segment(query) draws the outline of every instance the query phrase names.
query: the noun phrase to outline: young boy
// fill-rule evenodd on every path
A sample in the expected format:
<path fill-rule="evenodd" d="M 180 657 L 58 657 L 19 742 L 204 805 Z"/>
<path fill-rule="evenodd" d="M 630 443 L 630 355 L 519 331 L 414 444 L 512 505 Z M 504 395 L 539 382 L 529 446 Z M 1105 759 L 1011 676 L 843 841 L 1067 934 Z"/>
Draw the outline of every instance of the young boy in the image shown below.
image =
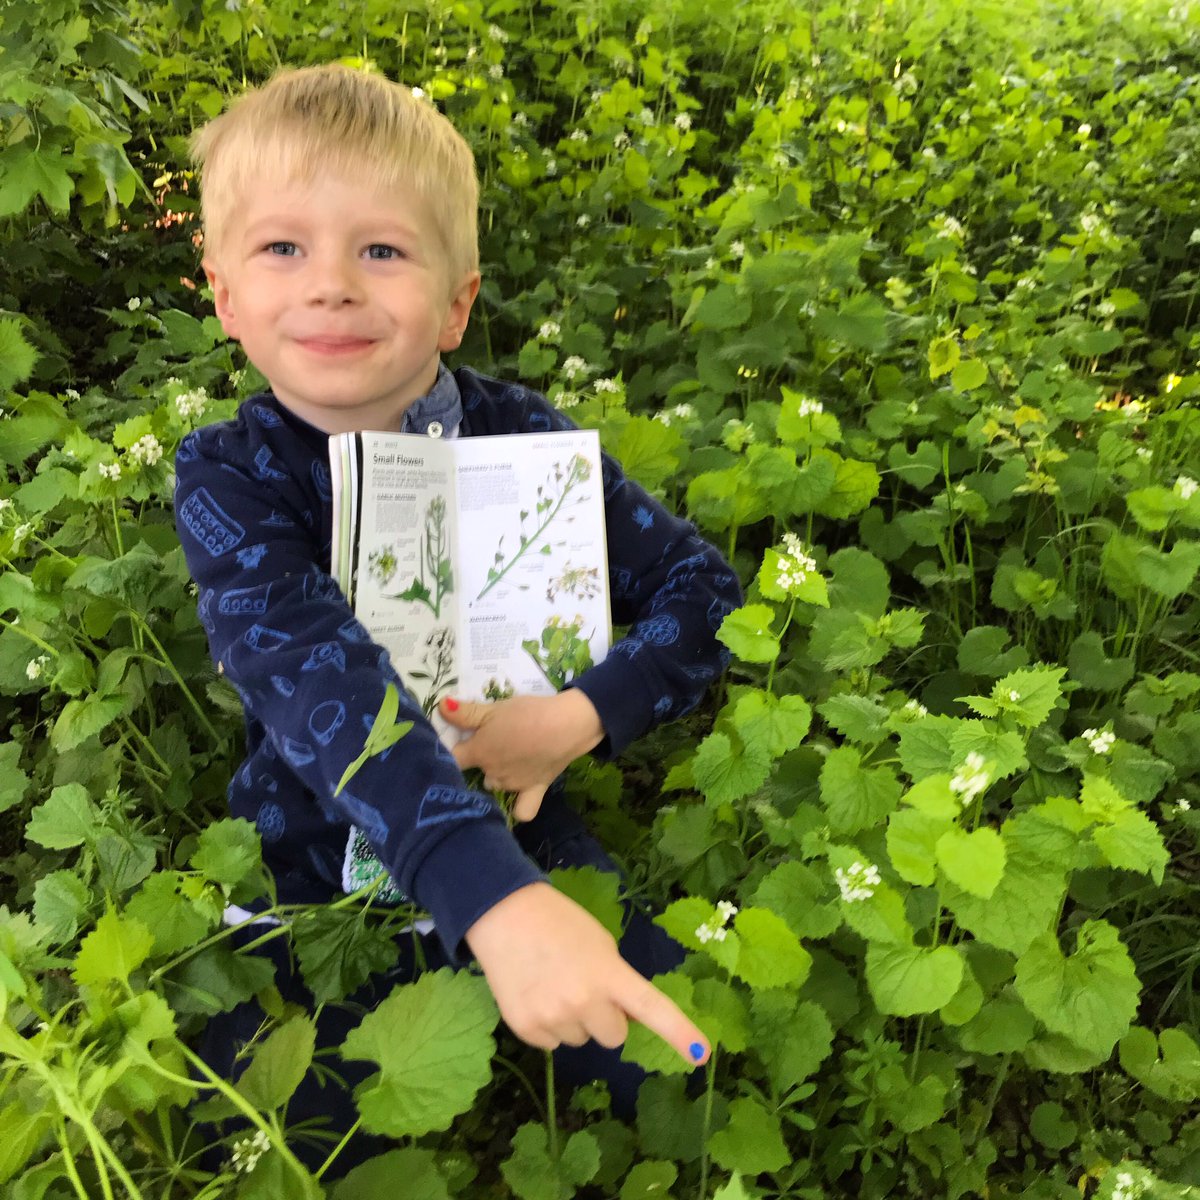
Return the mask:
<path fill-rule="evenodd" d="M 186 438 L 177 457 L 177 522 L 216 667 L 237 689 L 245 708 L 247 757 L 228 790 L 232 813 L 256 822 L 281 902 L 325 902 L 348 886 L 350 850 L 365 839 L 398 889 L 430 913 L 447 962 L 479 961 L 509 1028 L 533 1046 L 622 1045 L 630 1019 L 643 1022 L 694 1064 L 709 1052 L 700 1029 L 626 961 L 598 922 L 546 882 L 544 867 L 610 862 L 561 801 L 540 804 L 547 788 L 572 760 L 588 752 L 614 755 L 652 725 L 691 709 L 723 664 L 714 630 L 741 599 L 736 577 L 716 552 L 605 459 L 604 486 L 614 621 L 632 626 L 607 657 L 554 697 L 519 696 L 492 704 L 444 701 L 442 715 L 473 735 L 450 753 L 403 690 L 400 718 L 415 722 L 386 758 L 370 758 L 339 797 L 333 794 L 346 765 L 358 756 L 387 685 L 399 678 L 330 577 L 331 500 L 326 436 L 350 430 L 388 430 L 447 437 L 570 428 L 569 422 L 531 390 L 440 365 L 440 353 L 459 347 L 479 285 L 474 162 L 466 142 L 432 106 L 381 77 L 332 66 L 281 73 L 197 133 L 193 151 L 201 169 L 206 271 L 222 326 L 266 377 L 271 390 L 243 403 L 235 420 L 204 427 Z M 481 767 L 489 785 L 518 792 L 516 837 L 491 797 L 468 789 L 461 769 Z M 643 945 L 633 957 L 651 975 L 663 956 Z M 208 1045 L 243 1034 L 217 1019 Z"/>

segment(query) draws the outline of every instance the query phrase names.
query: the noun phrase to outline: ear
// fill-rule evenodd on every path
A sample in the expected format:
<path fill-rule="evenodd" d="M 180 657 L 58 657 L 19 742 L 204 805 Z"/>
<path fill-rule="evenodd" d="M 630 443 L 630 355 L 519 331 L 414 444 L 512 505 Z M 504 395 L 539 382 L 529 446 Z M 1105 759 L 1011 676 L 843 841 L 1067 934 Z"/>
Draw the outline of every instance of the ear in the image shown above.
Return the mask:
<path fill-rule="evenodd" d="M 227 336 L 234 339 L 239 339 L 236 316 L 225 274 L 216 262 L 210 258 L 205 258 L 201 264 L 213 292 L 215 311 Z"/>
<path fill-rule="evenodd" d="M 450 351 L 458 348 L 464 336 L 472 306 L 479 292 L 481 277 L 479 272 L 475 271 L 468 274 L 451 297 L 439 339 L 438 346 L 440 351 Z"/>

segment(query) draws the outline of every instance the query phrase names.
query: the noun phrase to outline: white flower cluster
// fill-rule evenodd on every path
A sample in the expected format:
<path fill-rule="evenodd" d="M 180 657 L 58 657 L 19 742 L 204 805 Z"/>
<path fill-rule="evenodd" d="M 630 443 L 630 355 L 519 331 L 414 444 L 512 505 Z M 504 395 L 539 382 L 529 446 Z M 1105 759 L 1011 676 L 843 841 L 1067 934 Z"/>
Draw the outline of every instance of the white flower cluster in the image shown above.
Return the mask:
<path fill-rule="evenodd" d="M 842 900 L 848 903 L 860 902 L 871 898 L 881 883 L 881 877 L 878 867 L 855 860 L 848 869 L 836 868 L 834 873 L 841 895 Z"/>
<path fill-rule="evenodd" d="M 499 64 L 493 64 L 488 67 L 487 73 L 490 79 L 497 81 L 501 80 L 504 76 L 503 67 Z"/>
<path fill-rule="evenodd" d="M 1146 446 L 1140 446 L 1136 448 L 1135 453 L 1139 460 L 1145 462 L 1150 462 L 1153 457 L 1152 450 Z"/>
<path fill-rule="evenodd" d="M 695 932 L 696 938 L 703 944 L 712 941 L 724 941 L 728 932 L 725 927 L 728 923 L 738 912 L 738 907 L 727 901 L 720 901 L 716 907 L 716 912 L 712 918 L 698 926 Z"/>
<path fill-rule="evenodd" d="M 739 240 L 733 240 L 729 246 L 729 252 L 735 258 L 739 259 L 743 257 L 745 252 L 745 246 L 743 241 Z"/>
<path fill-rule="evenodd" d="M 690 130 L 692 126 L 692 119 L 689 113 L 683 112 L 678 112 L 674 119 L 674 124 L 675 128 L 682 132 L 686 132 Z"/>
<path fill-rule="evenodd" d="M 622 385 L 618 380 L 609 378 L 602 378 L 594 381 L 593 387 L 596 393 L 604 393 L 615 394 L 619 393 L 623 390 Z"/>
<path fill-rule="evenodd" d="M 578 393 L 571 391 L 561 391 L 554 399 L 555 406 L 560 410 L 570 409 L 576 407 L 580 403 L 582 398 Z"/>
<path fill-rule="evenodd" d="M 627 148 L 631 145 L 631 140 L 628 134 L 624 131 L 619 131 L 612 141 L 615 149 L 619 150 Z"/>
<path fill-rule="evenodd" d="M 192 390 L 183 392 L 176 396 L 175 403 L 178 412 L 181 418 L 188 419 L 201 416 L 205 411 L 209 398 L 207 391 L 204 387 L 198 387 Z"/>
<path fill-rule="evenodd" d="M 1181 474 L 1176 480 L 1174 486 L 1174 490 L 1183 500 L 1190 500 L 1200 488 L 1200 484 L 1195 480 Z"/>
<path fill-rule="evenodd" d="M 154 435 L 146 434 L 131 446 L 127 452 L 129 458 L 134 464 L 151 466 L 155 464 L 161 459 L 163 452 L 162 446 Z"/>
<path fill-rule="evenodd" d="M 905 702 L 900 711 L 904 714 L 909 715 L 914 718 L 919 718 L 929 716 L 928 709 L 924 705 L 915 699 L 910 699 Z"/>
<path fill-rule="evenodd" d="M 780 556 L 775 584 L 785 592 L 792 593 L 807 581 L 809 574 L 817 572 L 818 568 L 815 560 L 806 550 L 803 544 L 795 534 L 785 533 L 782 540 L 784 549 Z"/>
<path fill-rule="evenodd" d="M 681 403 L 668 410 L 660 411 L 654 415 L 654 419 L 665 425 L 671 425 L 675 419 L 685 420 L 695 416 L 695 409 L 691 404 Z"/>
<path fill-rule="evenodd" d="M 726 448 L 735 453 L 742 451 L 755 440 L 755 432 L 752 426 L 736 418 L 731 418 L 725 424 L 722 431 L 722 439 Z"/>
<path fill-rule="evenodd" d="M 798 416 L 803 417 L 811 417 L 822 414 L 824 411 L 822 402 L 805 397 L 801 399 L 798 408 Z"/>
<path fill-rule="evenodd" d="M 49 656 L 44 654 L 38 656 L 30 661 L 26 667 L 26 673 L 27 677 L 30 681 L 34 681 L 41 677 L 45 667 L 49 660 Z"/>
<path fill-rule="evenodd" d="M 1009 689 L 1007 699 L 1012 703 L 1019 703 L 1021 699 L 1021 693 L 1016 689 Z"/>
<path fill-rule="evenodd" d="M 977 752 L 970 752 L 949 783 L 951 791 L 958 795 L 964 808 L 970 805 L 990 784 L 991 778 L 982 755 Z"/>
<path fill-rule="evenodd" d="M 1145 1184 L 1135 1179 L 1132 1173 L 1128 1171 L 1122 1171 L 1117 1174 L 1112 1194 L 1112 1200 L 1136 1200 L 1146 1192 Z"/>
<path fill-rule="evenodd" d="M 1108 730 L 1098 730 L 1093 727 L 1085 730 L 1081 736 L 1089 745 L 1093 753 L 1100 755 L 1108 754 L 1114 746 L 1116 739 L 1115 734 Z"/>
<path fill-rule="evenodd" d="M 1182 814 L 1191 811 L 1192 806 L 1189 800 L 1185 798 L 1180 798 L 1175 803 L 1174 808 L 1177 813 Z"/>
<path fill-rule="evenodd" d="M 253 1136 L 240 1139 L 233 1144 L 231 1163 L 235 1171 L 249 1173 L 253 1171 L 262 1155 L 270 1148 L 270 1142 L 266 1133 L 259 1129 Z"/>
<path fill-rule="evenodd" d="M 576 141 L 583 141 L 587 140 L 587 134 L 583 129 L 575 128 L 569 136 L 569 140 Z"/>
<path fill-rule="evenodd" d="M 573 381 L 581 374 L 585 373 L 589 370 L 589 366 L 585 359 L 576 355 L 572 355 L 565 360 L 562 367 L 563 374 L 569 380 Z"/>
<path fill-rule="evenodd" d="M 965 241 L 966 237 L 965 229 L 958 220 L 947 214 L 941 214 L 931 222 L 936 235 L 951 238 L 961 243 Z"/>
<path fill-rule="evenodd" d="M 122 470 L 119 463 L 115 462 L 109 464 L 99 464 L 97 469 L 100 475 L 105 478 L 110 480 L 115 481 L 121 477 Z"/>
<path fill-rule="evenodd" d="M 537 336 L 540 341 L 556 342 L 561 335 L 561 326 L 557 321 L 551 320 L 547 320 L 542 322 L 538 329 Z"/>
<path fill-rule="evenodd" d="M 127 302 L 127 309 L 131 312 L 137 311 L 141 307 L 142 299 L 137 296 L 132 296 Z"/>
<path fill-rule="evenodd" d="M 500 43 L 506 43 L 510 40 L 508 34 L 499 26 L 495 24 L 490 24 L 488 28 L 488 34 L 490 39 Z"/>

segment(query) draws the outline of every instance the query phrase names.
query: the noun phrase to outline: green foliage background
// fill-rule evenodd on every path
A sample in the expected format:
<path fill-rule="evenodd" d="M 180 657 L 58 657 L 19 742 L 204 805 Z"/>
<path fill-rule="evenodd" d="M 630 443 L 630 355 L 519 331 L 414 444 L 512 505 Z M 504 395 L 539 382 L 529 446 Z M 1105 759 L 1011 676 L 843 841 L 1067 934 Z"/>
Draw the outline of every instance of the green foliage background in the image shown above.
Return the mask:
<path fill-rule="evenodd" d="M 1194 3 L 773 3 L 304 3 L 285 0 L 6 0 L 0 11 L 0 841 L 0 1180 L 13 1196 L 393 1194 L 398 1175 L 419 1195 L 950 1196 L 1182 1195 L 1200 1183 L 1198 816 L 1200 809 L 1197 264 L 1200 260 L 1200 12 Z M 663 985 L 720 1045 L 699 1096 L 669 1072 L 646 1084 L 635 1127 L 612 1119 L 592 1089 L 557 1107 L 526 1079 L 541 1067 L 506 1038 L 477 979 L 431 976 L 363 1022 L 342 1051 L 380 1066 L 360 1105 L 365 1129 L 398 1138 L 396 1149 L 338 1185 L 301 1168 L 285 1106 L 312 1054 L 310 1015 L 277 1008 L 238 1087 L 208 1077 L 189 1047 L 206 1017 L 257 991 L 271 1004 L 270 968 L 229 950 L 220 910 L 264 893 L 256 831 L 220 816 L 241 730 L 237 696 L 212 674 L 170 515 L 171 454 L 195 422 L 225 415 L 261 384 L 212 319 L 202 286 L 188 132 L 278 66 L 341 59 L 424 88 L 474 145 L 482 178 L 484 291 L 461 359 L 542 388 L 731 555 L 750 593 L 721 631 L 736 664 L 705 710 L 656 734 L 618 769 L 581 766 L 571 790 L 692 955 Z M 289 911 L 288 935 L 317 1000 L 334 1003 L 390 958 L 391 928 L 407 919 L 354 896 L 325 912 Z M 189 1102 L 253 1127 L 228 1137 L 222 1170 L 201 1170 Z M 615 901 L 598 880 L 562 884 L 611 920 Z M 660 1049 L 637 1037 L 629 1053 L 668 1072 Z"/>

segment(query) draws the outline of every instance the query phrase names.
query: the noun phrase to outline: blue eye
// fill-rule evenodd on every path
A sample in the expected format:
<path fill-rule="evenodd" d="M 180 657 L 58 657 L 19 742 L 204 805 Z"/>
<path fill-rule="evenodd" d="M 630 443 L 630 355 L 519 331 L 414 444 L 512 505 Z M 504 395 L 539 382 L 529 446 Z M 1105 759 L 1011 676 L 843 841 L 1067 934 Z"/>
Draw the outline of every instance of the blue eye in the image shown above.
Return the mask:
<path fill-rule="evenodd" d="M 401 257 L 401 253 L 396 247 L 385 244 L 376 243 L 372 244 L 368 247 L 368 255 L 371 259 L 382 260 L 389 260 Z"/>
<path fill-rule="evenodd" d="M 277 241 L 271 243 L 267 246 L 267 250 L 272 254 L 283 256 L 294 256 L 297 252 L 296 244 L 288 241 Z"/>

